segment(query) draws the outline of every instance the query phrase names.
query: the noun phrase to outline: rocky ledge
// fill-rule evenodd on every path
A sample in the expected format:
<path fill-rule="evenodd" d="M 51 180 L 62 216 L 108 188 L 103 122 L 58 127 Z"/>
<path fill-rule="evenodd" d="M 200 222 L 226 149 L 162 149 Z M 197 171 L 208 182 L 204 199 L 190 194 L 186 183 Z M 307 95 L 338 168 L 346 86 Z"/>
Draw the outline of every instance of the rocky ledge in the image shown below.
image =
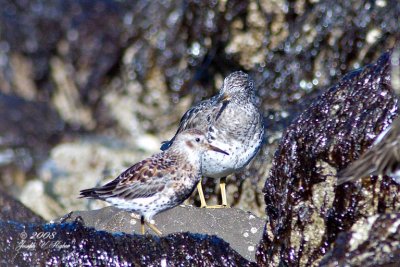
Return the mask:
<path fill-rule="evenodd" d="M 255 266 L 255 264 L 248 261 L 242 257 L 230 247 L 228 243 L 214 236 L 188 233 L 176 233 L 161 238 L 151 235 L 141 235 L 120 233 L 114 234 L 103 231 L 98 231 L 93 228 L 86 227 L 80 222 L 39 225 L 0 221 L 0 235 L 3 237 L 0 242 L 0 264 L 8 266 L 127 266 L 188 266 L 192 265 L 207 266 L 214 264 L 221 266 Z"/>
<path fill-rule="evenodd" d="M 31 223 L 25 222 L 36 216 L 20 204 L 19 208 L 1 217 L 0 224 L 0 264 L 20 266 L 57 265 L 67 263 L 72 266 L 83 265 L 97 266 L 101 265 L 118 266 L 182 266 L 197 265 L 208 266 L 216 264 L 220 266 L 255 266 L 255 250 L 262 233 L 264 222 L 252 214 L 236 209 L 203 209 L 186 206 L 180 206 L 155 216 L 157 226 L 164 234 L 160 237 L 148 232 L 144 235 L 137 234 L 140 228 L 139 221 L 126 212 L 110 207 L 99 210 L 89 211 L 72 212 L 54 222 L 45 224 L 39 217 Z M 8 197 L 3 193 L 5 199 L 9 199 L 13 206 L 18 202 Z"/>
<path fill-rule="evenodd" d="M 230 247 L 248 260 L 255 261 L 255 251 L 259 241 L 262 236 L 264 221 L 253 214 L 249 212 L 245 212 L 239 209 L 234 208 L 220 209 L 205 209 L 182 205 L 154 216 L 155 223 L 158 229 L 163 233 L 162 238 L 171 234 L 187 232 L 207 236 L 215 236 L 229 243 Z M 73 222 L 78 218 L 84 222 L 85 226 L 112 233 L 123 232 L 129 234 L 140 234 L 140 218 L 133 216 L 127 212 L 112 207 L 109 207 L 98 210 L 92 211 L 84 211 L 72 212 L 58 222 Z M 149 228 L 147 233 L 155 235 Z"/>

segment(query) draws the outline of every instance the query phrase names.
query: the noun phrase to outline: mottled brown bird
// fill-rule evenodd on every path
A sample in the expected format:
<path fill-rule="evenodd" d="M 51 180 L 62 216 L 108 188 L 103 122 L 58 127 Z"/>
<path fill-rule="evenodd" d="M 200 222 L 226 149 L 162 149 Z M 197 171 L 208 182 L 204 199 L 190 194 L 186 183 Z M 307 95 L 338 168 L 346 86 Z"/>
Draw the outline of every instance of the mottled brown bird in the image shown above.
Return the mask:
<path fill-rule="evenodd" d="M 228 153 L 212 145 L 207 141 L 203 132 L 195 129 L 184 131 L 176 136 L 174 144 L 166 151 L 154 155 L 132 166 L 122 173 L 114 180 L 100 187 L 82 190 L 80 197 L 98 199 L 106 201 L 119 208 L 124 209 L 141 215 L 141 230 L 144 235 L 144 224 L 146 223 L 152 230 L 161 236 L 161 232 L 153 225 L 149 223 L 154 215 L 166 210 L 174 207 L 180 204 L 189 197 L 201 178 L 201 164 L 203 155 L 205 151 L 213 150 L 218 153 L 225 154 Z"/>

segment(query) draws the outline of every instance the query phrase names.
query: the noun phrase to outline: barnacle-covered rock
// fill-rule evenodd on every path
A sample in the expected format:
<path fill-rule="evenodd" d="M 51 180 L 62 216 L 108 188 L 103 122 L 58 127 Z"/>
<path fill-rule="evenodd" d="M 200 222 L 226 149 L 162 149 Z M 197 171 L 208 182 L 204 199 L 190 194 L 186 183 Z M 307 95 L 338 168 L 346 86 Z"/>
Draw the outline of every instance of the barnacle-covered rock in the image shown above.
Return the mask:
<path fill-rule="evenodd" d="M 86 227 L 80 222 L 53 224 L 27 224 L 10 221 L 0 221 L 0 264 L 8 266 L 57 266 L 61 265 L 76 266 L 183 266 L 197 265 L 208 266 L 214 265 L 225 266 L 257 266 L 242 257 L 236 252 L 230 248 L 229 244 L 214 236 L 185 233 L 172 234 L 161 238 L 150 235 L 141 235 L 117 233 L 113 234 L 103 231 L 97 231 L 93 228 Z"/>
<path fill-rule="evenodd" d="M 388 126 L 397 114 L 397 98 L 391 87 L 391 66 L 390 61 L 391 51 L 382 55 L 377 62 L 347 74 L 339 83 L 329 89 L 315 100 L 308 109 L 299 116 L 289 127 L 282 139 L 274 159 L 273 166 L 264 187 L 266 211 L 268 217 L 263 239 L 258 250 L 258 262 L 267 265 L 277 265 L 281 264 L 305 266 L 318 263 L 329 248 L 339 233 L 348 230 L 354 224 L 366 217 L 380 213 L 400 211 L 400 187 L 388 177 L 363 180 L 360 185 L 348 184 L 336 187 L 336 172 L 345 167 L 369 148 L 376 136 Z"/>
<path fill-rule="evenodd" d="M 330 250 L 321 262 L 321 266 L 397 266 L 400 261 L 400 213 L 394 213 L 392 214 L 374 215 L 353 226 L 350 231 L 340 234 L 335 242 L 332 250 Z"/>

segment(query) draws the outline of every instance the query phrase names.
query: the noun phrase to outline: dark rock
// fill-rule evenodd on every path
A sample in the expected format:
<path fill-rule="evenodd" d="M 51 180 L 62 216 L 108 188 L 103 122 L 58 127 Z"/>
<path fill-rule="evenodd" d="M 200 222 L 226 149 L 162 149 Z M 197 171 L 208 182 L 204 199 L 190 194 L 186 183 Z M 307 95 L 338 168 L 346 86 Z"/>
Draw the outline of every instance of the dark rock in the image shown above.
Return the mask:
<path fill-rule="evenodd" d="M 1 175 L 0 184 L 7 188 L 15 186 L 18 182 L 23 184 L 23 181 L 16 181 L 15 177 L 19 176 L 14 172 L 19 170 L 24 175 L 31 174 L 39 164 L 47 157 L 52 146 L 56 144 L 61 138 L 61 133 L 64 128 L 64 123 L 53 108 L 47 102 L 26 100 L 18 96 L 8 95 L 0 93 L 0 131 L 0 172 L 11 173 L 5 169 L 10 170 L 12 174 L 6 175 Z"/>
<path fill-rule="evenodd" d="M 257 266 L 246 260 L 230 248 L 229 244 L 217 237 L 199 234 L 181 233 L 169 235 L 161 238 L 150 235 L 132 235 L 121 233 L 112 234 L 83 226 L 80 221 L 69 223 L 39 225 L 0 221 L 0 264 L 7 266 L 58 266 L 62 265 L 75 266 L 193 266 Z"/>
<path fill-rule="evenodd" d="M 248 260 L 255 261 L 255 253 L 258 243 L 262 236 L 264 221 L 250 213 L 237 209 L 232 208 L 228 209 L 203 209 L 187 206 L 178 206 L 178 207 L 168 210 L 155 216 L 154 220 L 158 229 L 160 229 L 164 236 L 179 232 L 187 232 L 205 235 L 214 235 L 228 243 L 230 247 L 239 253 Z M 66 222 L 73 221 L 79 218 L 83 220 L 86 226 L 105 231 L 110 232 L 140 233 L 140 219 L 131 217 L 129 213 L 123 211 L 112 207 L 108 207 L 100 210 L 74 212 L 60 220 Z M 150 229 L 148 233 L 155 234 Z"/>
<path fill-rule="evenodd" d="M 0 220 L 5 221 L 21 221 L 29 223 L 44 223 L 44 219 L 34 213 L 17 200 L 10 196 L 6 193 L 0 189 Z"/>
<path fill-rule="evenodd" d="M 361 225 L 356 225 L 348 232 L 340 234 L 335 242 L 332 250 L 330 250 L 321 262 L 320 266 L 399 266 L 400 262 L 400 213 L 377 215 L 368 218 Z"/>
<path fill-rule="evenodd" d="M 397 113 L 397 98 L 391 87 L 390 76 L 390 52 L 382 55 L 377 62 L 348 74 L 337 84 L 318 97 L 313 103 L 287 130 L 274 157 L 273 166 L 264 188 L 267 215 L 268 219 L 263 238 L 257 253 L 258 263 L 265 265 L 275 265 L 304 266 L 318 263 L 334 241 L 339 233 L 348 230 L 356 222 L 371 215 L 396 211 L 400 210 L 400 187 L 388 177 L 367 179 L 358 186 L 352 184 L 336 187 L 336 173 L 367 150 L 379 133 L 390 124 Z"/>
<path fill-rule="evenodd" d="M 64 123 L 55 110 L 50 106 L 48 102 L 38 101 L 30 101 L 14 95 L 7 95 L 0 93 L 0 118 L 0 148 L 11 148 L 17 150 L 24 147 L 32 150 L 31 156 L 43 159 L 48 150 L 58 142 L 61 134 L 64 129 Z M 24 161 L 30 161 L 27 159 L 21 159 L 19 160 L 13 159 L 14 163 L 22 167 Z M 5 164 L 5 162 L 0 161 L 0 165 Z M 24 167 L 29 170 L 30 165 Z"/>

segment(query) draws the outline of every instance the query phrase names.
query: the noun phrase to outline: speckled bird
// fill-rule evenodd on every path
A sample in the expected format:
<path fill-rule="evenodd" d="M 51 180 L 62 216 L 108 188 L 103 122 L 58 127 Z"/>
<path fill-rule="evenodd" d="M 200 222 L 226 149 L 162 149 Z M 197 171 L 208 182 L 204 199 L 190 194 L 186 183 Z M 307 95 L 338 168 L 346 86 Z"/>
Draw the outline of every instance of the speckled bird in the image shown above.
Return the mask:
<path fill-rule="evenodd" d="M 82 190 L 80 197 L 104 200 L 119 208 L 141 215 L 141 231 L 144 235 L 144 224 L 146 224 L 155 232 L 160 235 L 162 234 L 155 226 L 150 223 L 154 215 L 166 210 L 174 207 L 180 204 L 189 197 L 201 178 L 201 165 L 204 152 L 212 150 L 218 153 L 225 154 L 228 153 L 210 144 L 207 140 L 204 133 L 196 129 L 192 129 L 182 132 L 176 136 L 175 141 L 168 150 L 154 155 L 132 166 L 125 171 L 112 181 L 100 187 Z"/>
<path fill-rule="evenodd" d="M 264 130 L 263 118 L 256 104 L 255 90 L 253 80 L 245 73 L 241 71 L 237 71 L 226 77 L 222 86 L 218 94 L 209 99 L 203 101 L 192 107 L 182 117 L 177 131 L 174 137 L 169 141 L 164 142 L 161 147 L 161 150 L 166 150 L 176 142 L 176 138 L 182 131 L 194 128 L 206 132 L 208 141 L 212 144 L 220 148 L 229 153 L 229 155 L 207 151 L 204 153 L 202 165 L 203 167 L 202 175 L 206 177 L 217 178 L 221 178 L 220 187 L 221 187 L 222 205 L 208 206 L 209 207 L 226 207 L 227 205 L 225 188 L 226 176 L 241 170 L 253 159 L 259 150 L 263 142 Z M 201 201 L 201 207 L 207 207 L 200 182 L 197 186 Z"/>
<path fill-rule="evenodd" d="M 337 184 L 339 185 L 348 182 L 353 182 L 364 177 L 367 177 L 371 175 L 388 175 L 398 184 L 400 184 L 400 117 L 397 117 L 385 130 L 378 135 L 371 148 L 358 159 L 350 164 L 347 168 L 339 172 Z M 400 95 L 400 47 L 397 45 L 393 50 L 391 58 L 391 81 L 392 87 L 398 98 Z M 398 109 L 400 109 L 400 102 L 397 103 Z"/>
<path fill-rule="evenodd" d="M 338 185 L 348 182 L 353 182 L 358 179 L 372 175 L 387 175 L 392 177 L 396 183 L 400 184 L 400 117 L 398 117 L 379 135 L 370 149 L 345 169 L 338 174 Z"/>

